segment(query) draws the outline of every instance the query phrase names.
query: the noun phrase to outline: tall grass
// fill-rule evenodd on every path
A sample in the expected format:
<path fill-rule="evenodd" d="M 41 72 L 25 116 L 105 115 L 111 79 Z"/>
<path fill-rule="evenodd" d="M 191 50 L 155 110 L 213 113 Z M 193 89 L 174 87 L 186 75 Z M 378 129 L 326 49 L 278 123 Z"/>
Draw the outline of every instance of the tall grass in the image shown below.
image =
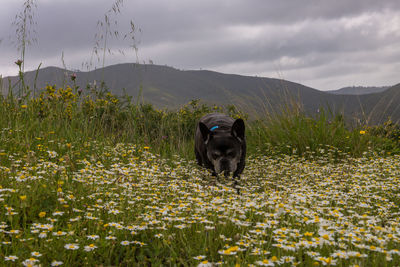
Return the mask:
<path fill-rule="evenodd" d="M 47 86 L 37 98 L 17 98 L 11 92 L 6 96 L 0 96 L 0 111 L 2 115 L 0 119 L 0 128 L 14 131 L 13 140 L 5 139 L 0 142 L 12 142 L 12 149 L 30 149 L 36 139 L 51 134 L 69 142 L 85 143 L 88 139 L 111 143 L 124 142 L 137 143 L 152 147 L 155 151 L 164 155 L 170 155 L 176 153 L 187 156 L 193 153 L 192 145 L 196 121 L 204 114 L 218 110 L 222 111 L 222 108 L 200 105 L 198 101 L 192 101 L 177 111 L 158 110 L 150 104 L 132 101 L 130 97 L 118 97 L 106 91 L 99 91 L 94 88 L 87 88 L 86 93 L 75 87 L 58 88 L 54 86 Z"/>
<path fill-rule="evenodd" d="M 25 94 L 27 88 L 24 82 L 25 60 L 27 47 L 37 41 L 36 36 L 35 38 L 36 33 L 35 29 L 36 23 L 34 19 L 35 13 L 35 9 L 37 8 L 36 1 L 32 0 L 25 0 L 23 4 L 23 10 L 15 16 L 15 18 L 12 24 L 15 27 L 16 39 L 14 43 L 20 53 L 20 59 L 16 63 L 19 67 L 19 75 L 20 79 L 19 94 L 21 96 Z"/>
<path fill-rule="evenodd" d="M 4 142 L 9 142 L 9 149 L 31 149 L 36 139 L 52 134 L 65 141 L 83 144 L 88 140 L 95 140 L 108 143 L 128 142 L 149 146 L 154 152 L 167 156 L 178 154 L 187 158 L 193 158 L 193 140 L 197 121 L 205 114 L 213 112 L 224 112 L 233 117 L 247 117 L 233 107 L 226 108 L 215 106 L 208 106 L 197 101 L 193 101 L 183 106 L 178 110 L 160 110 L 147 103 L 134 101 L 128 96 L 120 97 L 94 87 L 88 87 L 84 91 L 74 86 L 67 86 L 61 89 L 54 86 L 47 86 L 36 99 L 31 97 L 17 98 L 11 93 L 0 98 L 0 127 L 3 131 L 10 130 L 14 132 L 12 139 L 6 138 L 0 140 L 4 148 Z M 371 135 L 362 128 L 348 130 L 342 116 L 331 116 L 322 110 L 315 118 L 307 117 L 301 109 L 288 107 L 284 112 L 269 114 L 263 118 L 255 121 L 247 121 L 247 135 L 248 149 L 250 153 L 259 152 L 265 154 L 275 153 L 305 155 L 311 152 L 315 154 L 322 154 L 328 149 L 336 149 L 338 156 L 342 152 L 357 156 L 368 150 L 393 150 L 399 145 L 384 136 Z"/>
<path fill-rule="evenodd" d="M 303 155 L 311 153 L 319 155 L 333 149 L 338 156 L 341 152 L 345 152 L 355 156 L 360 156 L 364 152 L 370 150 L 382 151 L 387 150 L 392 150 L 396 145 L 390 141 L 368 134 L 365 130 L 366 126 L 359 126 L 352 129 L 347 126 L 343 116 L 339 114 L 333 115 L 322 109 L 315 117 L 308 116 L 302 111 L 295 109 L 287 109 L 281 112 L 276 112 L 256 121 L 251 124 L 252 129 L 248 132 L 251 143 L 255 142 L 259 149 L 263 150 L 267 150 L 272 147 L 274 151 L 279 153 Z"/>

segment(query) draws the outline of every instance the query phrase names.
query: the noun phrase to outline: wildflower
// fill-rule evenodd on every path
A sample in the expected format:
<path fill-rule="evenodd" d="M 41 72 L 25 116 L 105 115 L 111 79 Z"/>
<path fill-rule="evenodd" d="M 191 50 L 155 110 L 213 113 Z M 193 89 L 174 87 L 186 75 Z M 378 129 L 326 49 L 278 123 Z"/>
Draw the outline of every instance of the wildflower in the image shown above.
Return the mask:
<path fill-rule="evenodd" d="M 66 244 L 64 247 L 65 249 L 70 250 L 75 250 L 79 249 L 79 245 L 77 244 Z"/>
<path fill-rule="evenodd" d="M 58 156 L 58 153 L 54 151 L 47 151 L 48 154 L 50 158 L 54 158 Z"/>
<path fill-rule="evenodd" d="M 63 236 L 67 234 L 66 232 L 60 231 L 56 231 L 58 232 L 53 232 L 53 236 Z"/>
<path fill-rule="evenodd" d="M 5 256 L 5 261 L 13 261 L 13 262 L 18 259 L 18 257 L 14 255 L 9 255 L 11 256 Z"/>
<path fill-rule="evenodd" d="M 362 135 L 366 134 L 366 131 L 364 130 L 360 130 L 359 134 L 360 133 Z"/>
<path fill-rule="evenodd" d="M 63 264 L 63 262 L 62 261 L 58 261 L 54 260 L 51 262 L 51 266 L 59 266 Z"/>
<path fill-rule="evenodd" d="M 122 212 L 116 209 L 112 209 L 107 212 L 110 214 L 114 214 L 115 215 L 120 213 Z"/>
<path fill-rule="evenodd" d="M 207 257 L 203 255 L 198 255 L 200 256 L 192 257 L 196 260 L 202 260 Z"/>
<path fill-rule="evenodd" d="M 25 199 L 26 201 L 27 196 L 26 195 L 23 195 L 19 196 L 20 200 L 24 201 Z"/>
<path fill-rule="evenodd" d="M 93 244 L 91 244 L 89 245 L 84 247 L 84 250 L 88 252 L 89 252 L 97 248 L 98 247 Z"/>
<path fill-rule="evenodd" d="M 43 255 L 41 253 L 34 251 L 35 252 L 31 252 L 31 255 L 35 257 L 40 257 Z"/>
<path fill-rule="evenodd" d="M 27 107 L 28 106 L 24 104 L 22 105 L 21 106 L 22 109 L 26 109 Z"/>
<path fill-rule="evenodd" d="M 37 215 L 41 218 L 42 218 L 46 216 L 46 212 L 41 212 Z"/>
<path fill-rule="evenodd" d="M 160 233 L 158 234 L 156 234 L 155 237 L 160 238 L 164 235 Z"/>
<path fill-rule="evenodd" d="M 265 259 L 261 261 L 257 261 L 256 264 L 262 266 L 273 266 L 275 265 L 272 261 Z"/>
<path fill-rule="evenodd" d="M 218 253 L 222 255 L 234 255 L 238 253 L 236 252 L 240 249 L 239 248 L 238 246 L 234 246 L 232 247 L 227 248 L 229 249 L 223 250 L 219 250 Z"/>
<path fill-rule="evenodd" d="M 183 229 L 187 227 L 187 225 L 186 224 L 183 224 L 179 225 L 175 225 L 174 227 L 179 229 Z"/>
<path fill-rule="evenodd" d="M 23 62 L 23 61 L 19 59 L 15 62 L 16 66 L 17 64 L 20 68 L 21 66 Z"/>
<path fill-rule="evenodd" d="M 45 232 L 41 232 L 38 237 L 41 238 L 46 238 L 47 237 L 47 233 Z M 54 236 L 54 233 L 53 234 Z"/>
<path fill-rule="evenodd" d="M 88 235 L 87 238 L 90 239 L 95 240 L 99 238 L 99 236 L 97 235 Z"/>
<path fill-rule="evenodd" d="M 199 267 L 211 267 L 215 265 L 211 263 L 206 260 L 204 261 L 203 261 L 196 266 Z"/>
<path fill-rule="evenodd" d="M 323 265 L 334 265 L 336 264 L 336 260 L 335 260 L 331 257 L 320 257 L 316 259 L 319 260 L 321 262 L 322 262 Z"/>
<path fill-rule="evenodd" d="M 121 241 L 121 243 L 120 244 L 124 246 L 131 244 L 129 243 L 131 242 L 124 240 L 126 241 Z"/>
<path fill-rule="evenodd" d="M 34 264 L 37 262 L 39 262 L 39 260 L 34 258 L 30 258 L 25 260 L 21 263 L 25 266 L 31 267 L 36 266 L 38 266 Z"/>

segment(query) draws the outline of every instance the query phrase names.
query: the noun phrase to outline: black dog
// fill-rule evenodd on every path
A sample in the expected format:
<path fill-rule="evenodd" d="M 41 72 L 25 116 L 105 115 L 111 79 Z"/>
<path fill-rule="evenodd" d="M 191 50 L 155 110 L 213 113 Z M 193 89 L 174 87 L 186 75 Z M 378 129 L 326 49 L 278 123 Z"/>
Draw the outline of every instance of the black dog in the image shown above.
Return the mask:
<path fill-rule="evenodd" d="M 212 170 L 212 175 L 216 176 L 223 171 L 226 178 L 231 173 L 233 173 L 233 178 L 240 178 L 240 174 L 243 172 L 245 165 L 246 146 L 244 121 L 240 119 L 235 120 L 225 114 L 213 113 L 214 114 L 209 114 L 201 118 L 197 126 L 195 137 L 195 153 L 198 164 Z"/>

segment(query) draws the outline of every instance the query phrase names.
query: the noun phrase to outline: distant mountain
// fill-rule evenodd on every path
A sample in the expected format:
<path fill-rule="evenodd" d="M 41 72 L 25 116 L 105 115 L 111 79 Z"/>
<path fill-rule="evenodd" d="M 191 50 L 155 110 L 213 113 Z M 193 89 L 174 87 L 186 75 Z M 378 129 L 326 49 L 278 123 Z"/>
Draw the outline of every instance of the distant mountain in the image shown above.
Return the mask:
<path fill-rule="evenodd" d="M 121 95 L 125 93 L 131 96 L 136 100 L 143 100 L 151 103 L 160 108 L 176 108 L 195 99 L 200 99 L 203 103 L 223 105 L 235 105 L 240 109 L 248 113 L 254 118 L 261 117 L 267 112 L 273 111 L 286 112 L 288 107 L 293 103 L 302 106 L 303 110 L 312 116 L 321 108 L 329 109 L 332 113 L 342 113 L 350 120 L 360 120 L 372 123 L 380 123 L 384 121 L 390 116 L 395 121 L 400 121 L 400 111 L 397 107 L 400 103 L 396 93 L 400 91 L 399 85 L 380 93 L 361 95 L 339 95 L 321 91 L 296 83 L 284 80 L 258 77 L 253 77 L 221 73 L 203 70 L 197 71 L 189 70 L 185 71 L 166 66 L 139 64 L 119 64 L 87 72 L 76 72 L 76 83 L 85 91 L 88 83 L 100 85 L 100 81 L 104 81 L 109 90 L 115 94 Z M 40 70 L 37 76 L 36 83 L 37 88 L 43 88 L 48 84 L 60 86 L 71 84 L 70 75 L 74 72 L 54 67 L 49 67 Z M 32 71 L 25 74 L 25 81 L 33 89 L 36 73 Z M 18 81 L 18 77 L 3 78 L 3 87 L 7 88 L 9 79 L 13 85 Z"/>
<path fill-rule="evenodd" d="M 361 95 L 373 93 L 379 93 L 384 91 L 391 87 L 390 86 L 372 87 L 357 86 L 353 86 L 351 87 L 346 87 L 336 90 L 326 91 L 326 92 L 334 94 L 351 95 Z"/>

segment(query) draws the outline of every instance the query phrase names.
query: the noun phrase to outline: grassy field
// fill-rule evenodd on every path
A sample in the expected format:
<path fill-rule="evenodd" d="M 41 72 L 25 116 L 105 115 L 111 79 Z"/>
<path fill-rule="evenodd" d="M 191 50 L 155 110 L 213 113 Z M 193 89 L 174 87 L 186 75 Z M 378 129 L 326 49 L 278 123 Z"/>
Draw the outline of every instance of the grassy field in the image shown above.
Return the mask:
<path fill-rule="evenodd" d="M 106 144 L 88 140 L 82 148 L 50 137 L 38 139 L 33 150 L 27 153 L 0 151 L 0 198 L 2 209 L 0 216 L 0 266 L 20 265 L 65 266 L 118 266 L 153 265 L 210 266 L 217 264 L 228 266 L 322 265 L 355 266 L 396 266 L 400 264 L 399 188 L 400 158 L 396 156 L 383 158 L 373 154 L 366 154 L 360 158 L 345 157 L 338 163 L 326 157 L 319 157 L 311 161 L 295 156 L 274 157 L 253 155 L 248 158 L 248 165 L 240 183 L 241 194 L 237 194 L 228 178 L 216 183 L 207 171 L 201 170 L 192 162 L 176 156 L 167 160 L 149 152 L 149 148 L 130 144 Z M 3 129 L 3 135 L 13 135 L 11 131 Z M 49 146 L 57 149 L 48 151 Z"/>
<path fill-rule="evenodd" d="M 397 153 L 398 145 L 397 128 L 391 124 L 375 128 L 361 127 L 349 131 L 340 117 L 331 118 L 322 113 L 318 118 L 310 118 L 299 112 L 290 112 L 247 123 L 247 136 L 249 147 L 247 166 L 240 182 L 240 195 L 234 190 L 230 179 L 223 178 L 218 182 L 194 163 L 193 148 L 194 127 L 199 117 L 208 112 L 223 111 L 235 117 L 246 117 L 233 108 L 207 107 L 195 101 L 177 111 L 160 111 L 151 106 L 116 97 L 106 92 L 81 93 L 73 87 L 59 88 L 48 86 L 39 97 L 18 98 L 11 95 L 1 98 L 0 114 L 0 265 L 53 266 L 162 266 L 258 266 L 316 266 L 320 265 L 355 266 L 400 266 L 400 218 L 399 214 L 400 196 L 400 159 Z"/>
<path fill-rule="evenodd" d="M 45 88 L 28 88 L 24 81 L 25 49 L 35 41 L 35 20 L 36 2 L 27 0 L 13 22 L 16 46 L 22 57 L 15 62 L 19 68 L 19 82 L 9 86 L 8 94 L 0 95 L 0 266 L 239 266 L 400 266 L 400 127 L 389 121 L 384 125 L 372 127 L 364 125 L 348 127 L 343 116 L 322 111 L 313 117 L 308 117 L 296 103 L 282 107 L 282 112 L 259 114 L 257 119 L 250 119 L 234 107 L 206 106 L 195 100 L 177 110 L 160 110 L 135 98 L 114 96 L 101 86 L 76 87 L 74 74 L 60 87 L 49 85 Z M 239 183 L 240 194 L 234 189 L 230 178 L 214 179 L 207 170 L 202 169 L 195 164 L 193 142 L 195 126 L 200 117 L 210 112 L 223 112 L 233 117 L 245 119 L 248 152 L 247 165 Z M 136 28 L 132 21 L 129 34 L 111 31 L 123 1 L 117 0 L 97 23 L 99 32 L 95 36 L 93 54 L 104 68 L 110 40 L 124 35 L 136 53 Z M 7 83 L 0 78 L 0 88 Z M 84 64 L 93 67 L 92 60 Z"/>

